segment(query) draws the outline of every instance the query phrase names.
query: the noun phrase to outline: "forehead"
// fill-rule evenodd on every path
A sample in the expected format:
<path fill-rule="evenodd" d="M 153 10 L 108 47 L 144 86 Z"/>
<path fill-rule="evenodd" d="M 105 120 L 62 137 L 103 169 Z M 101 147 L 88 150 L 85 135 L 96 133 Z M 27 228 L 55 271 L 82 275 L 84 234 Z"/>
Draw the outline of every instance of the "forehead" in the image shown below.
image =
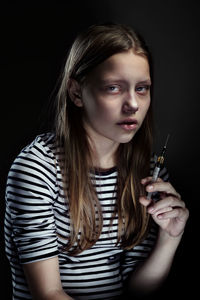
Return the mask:
<path fill-rule="evenodd" d="M 120 78 L 124 80 L 150 80 L 149 64 L 147 58 L 141 55 L 136 54 L 131 50 L 116 54 L 110 57 L 102 63 L 97 66 L 90 74 L 89 79 L 93 80 L 97 79 L 103 82 L 109 80 L 116 79 Z"/>

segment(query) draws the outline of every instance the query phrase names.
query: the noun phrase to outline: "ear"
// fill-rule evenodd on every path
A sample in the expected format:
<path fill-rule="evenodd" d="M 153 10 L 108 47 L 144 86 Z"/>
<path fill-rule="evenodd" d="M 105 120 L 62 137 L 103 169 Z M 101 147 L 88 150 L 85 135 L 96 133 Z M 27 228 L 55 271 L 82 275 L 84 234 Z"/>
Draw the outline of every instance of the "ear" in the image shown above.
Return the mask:
<path fill-rule="evenodd" d="M 79 83 L 74 79 L 69 79 L 68 86 L 68 92 L 70 97 L 72 101 L 76 106 L 81 107 L 83 106 L 81 94 L 81 88 Z"/>

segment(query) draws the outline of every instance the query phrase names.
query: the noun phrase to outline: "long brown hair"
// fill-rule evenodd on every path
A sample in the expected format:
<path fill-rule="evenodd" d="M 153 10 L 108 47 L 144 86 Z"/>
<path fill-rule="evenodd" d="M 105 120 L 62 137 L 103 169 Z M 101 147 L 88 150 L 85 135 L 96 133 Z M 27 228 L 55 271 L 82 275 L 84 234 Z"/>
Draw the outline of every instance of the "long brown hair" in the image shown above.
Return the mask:
<path fill-rule="evenodd" d="M 82 120 L 82 109 L 74 105 L 70 98 L 68 90 L 68 84 L 70 79 L 74 79 L 81 84 L 84 82 L 89 72 L 106 59 L 115 54 L 133 49 L 134 53 L 146 57 L 150 64 L 150 56 L 145 44 L 131 28 L 127 26 L 119 24 L 99 24 L 90 27 L 76 38 L 69 52 L 62 75 L 60 86 L 57 96 L 57 112 L 55 122 L 57 142 L 62 145 L 64 152 L 63 178 L 66 184 L 67 182 L 66 193 L 69 200 L 69 207 L 72 226 L 70 238 L 66 249 L 73 255 L 77 254 L 93 245 L 100 236 L 102 228 L 102 217 L 101 206 L 98 199 L 90 177 L 92 166 L 91 150 L 88 140 L 87 133 L 84 128 Z M 151 103 L 149 109 L 141 127 L 132 140 L 125 144 L 120 144 L 116 156 L 118 176 L 117 183 L 117 208 L 116 213 L 118 216 L 118 243 L 125 249 L 129 249 L 140 242 L 146 236 L 148 225 L 148 215 L 145 208 L 139 203 L 138 198 L 143 191 L 140 180 L 149 174 L 149 169 L 152 141 L 152 110 Z"/>

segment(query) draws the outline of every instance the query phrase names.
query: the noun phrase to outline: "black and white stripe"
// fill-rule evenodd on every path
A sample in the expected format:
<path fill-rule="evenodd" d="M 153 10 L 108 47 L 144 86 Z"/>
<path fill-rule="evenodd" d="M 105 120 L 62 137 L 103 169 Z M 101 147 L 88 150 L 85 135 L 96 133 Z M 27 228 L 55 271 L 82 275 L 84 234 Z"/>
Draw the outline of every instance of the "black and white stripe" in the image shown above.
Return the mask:
<path fill-rule="evenodd" d="M 26 280 L 21 266 L 24 264 L 58 256 L 63 289 L 70 295 L 76 299 L 113 299 L 122 293 L 123 282 L 139 263 L 147 257 L 154 245 L 156 234 L 152 230 L 146 240 L 130 251 L 125 251 L 116 245 L 118 221 L 116 216 L 110 229 L 109 225 L 116 203 L 116 188 L 117 173 L 116 168 L 102 173 L 91 174 L 103 212 L 103 229 L 100 237 L 94 246 L 75 256 L 71 256 L 63 250 L 70 233 L 70 219 L 67 201 L 64 196 L 58 153 L 53 134 L 44 134 L 39 136 L 28 146 L 24 148 L 14 162 L 8 175 L 6 195 L 5 233 L 6 251 L 11 267 L 13 286 L 13 300 L 31 299 Z M 166 180 L 168 174 L 163 170 L 161 176 Z M 151 168 L 154 164 L 154 159 L 152 159 Z"/>

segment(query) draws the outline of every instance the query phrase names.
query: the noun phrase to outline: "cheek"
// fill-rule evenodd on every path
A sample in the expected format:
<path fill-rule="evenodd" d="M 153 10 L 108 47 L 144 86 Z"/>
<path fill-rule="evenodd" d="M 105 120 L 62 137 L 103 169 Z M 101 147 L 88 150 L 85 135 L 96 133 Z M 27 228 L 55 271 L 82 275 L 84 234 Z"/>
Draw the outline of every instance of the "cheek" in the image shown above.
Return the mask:
<path fill-rule="evenodd" d="M 101 119 L 105 120 L 108 119 L 108 121 L 111 117 L 111 113 L 109 112 L 113 111 L 104 98 L 100 97 L 102 96 L 95 95 L 92 93 L 85 93 L 83 99 L 83 106 L 84 114 L 90 119 L 94 120 Z"/>
<path fill-rule="evenodd" d="M 88 120 L 89 120 L 96 123 L 97 121 L 101 120 L 105 120 L 109 118 L 108 112 L 106 107 L 98 99 L 91 97 L 87 97 L 87 101 L 83 101 L 83 110 L 84 114 Z"/>
<path fill-rule="evenodd" d="M 92 95 L 92 94 L 85 91 L 82 94 L 83 111 L 85 116 L 89 117 L 95 114 L 97 110 L 97 104 L 95 99 Z"/>
<path fill-rule="evenodd" d="M 100 104 L 98 105 L 97 103 L 93 117 L 95 119 L 103 122 L 104 123 L 111 121 L 113 117 L 113 113 L 106 105 Z"/>
<path fill-rule="evenodd" d="M 150 106 L 151 100 L 150 99 L 146 99 L 148 100 L 143 104 L 142 108 L 144 116 L 145 116 L 148 111 L 148 110 Z"/>

